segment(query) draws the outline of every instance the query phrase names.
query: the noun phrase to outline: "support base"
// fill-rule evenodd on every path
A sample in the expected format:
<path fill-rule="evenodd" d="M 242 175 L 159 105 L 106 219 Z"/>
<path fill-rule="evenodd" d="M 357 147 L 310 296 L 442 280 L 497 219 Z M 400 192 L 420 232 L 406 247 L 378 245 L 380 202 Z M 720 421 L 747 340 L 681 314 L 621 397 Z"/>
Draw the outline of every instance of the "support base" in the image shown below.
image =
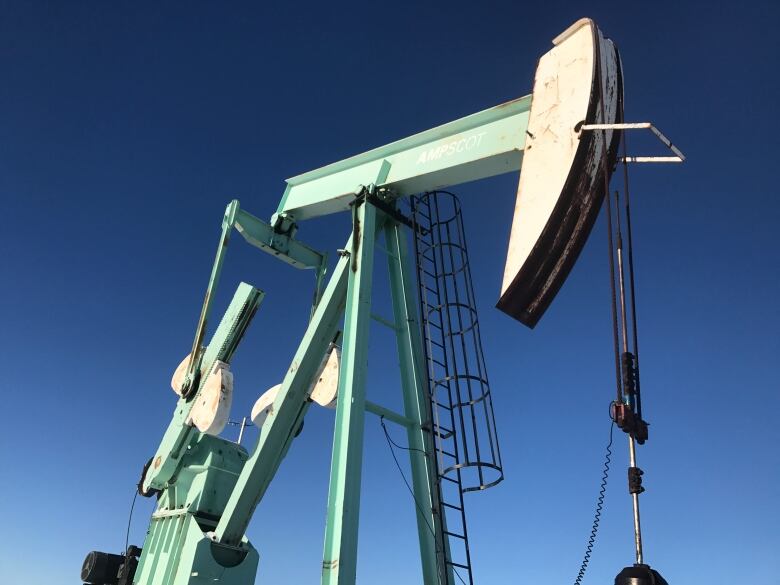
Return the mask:
<path fill-rule="evenodd" d="M 635 564 L 621 570 L 615 578 L 615 585 L 668 585 L 667 581 L 655 570 L 648 565 L 644 564 Z"/>

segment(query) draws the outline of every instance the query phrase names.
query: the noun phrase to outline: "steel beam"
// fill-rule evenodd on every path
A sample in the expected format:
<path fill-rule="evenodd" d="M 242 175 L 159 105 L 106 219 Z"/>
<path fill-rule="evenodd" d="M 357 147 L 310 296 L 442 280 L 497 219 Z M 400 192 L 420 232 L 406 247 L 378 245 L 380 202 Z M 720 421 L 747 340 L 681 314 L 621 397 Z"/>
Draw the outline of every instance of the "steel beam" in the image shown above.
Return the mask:
<path fill-rule="evenodd" d="M 354 585 L 356 573 L 365 408 L 365 389 L 367 366 L 368 337 L 371 314 L 371 296 L 376 219 L 377 214 L 374 206 L 365 202 L 353 211 L 354 224 L 345 318 L 332 456 L 321 584 L 326 585 Z"/>
<path fill-rule="evenodd" d="M 245 283 L 241 283 L 213 336 L 208 346 L 204 351 L 200 366 L 200 375 L 201 383 L 198 389 L 198 393 L 207 375 L 217 360 L 229 362 L 247 327 L 264 297 L 264 293 Z M 178 401 L 172 418 L 144 478 L 143 490 L 156 489 L 160 490 L 165 488 L 168 481 L 175 475 L 186 447 L 199 431 L 186 422 L 191 410 L 198 400 L 197 392 L 188 399 L 181 397 Z"/>
<path fill-rule="evenodd" d="M 278 233 L 267 223 L 243 210 L 238 210 L 235 216 L 234 226 L 247 242 L 261 250 L 272 255 L 293 266 L 300 269 L 318 269 L 325 263 L 325 255 L 285 234 Z"/>
<path fill-rule="evenodd" d="M 434 585 L 452 583 L 451 568 L 445 564 L 442 519 L 435 511 L 442 511 L 438 503 L 437 474 L 431 430 L 432 426 L 426 380 L 421 331 L 416 303 L 414 297 L 416 285 L 412 276 L 405 233 L 400 225 L 388 223 L 384 230 L 387 250 L 391 292 L 404 403 L 405 416 L 416 424 L 407 426 L 407 436 L 414 494 L 417 509 L 416 514 L 424 585 Z"/>
<path fill-rule="evenodd" d="M 336 332 L 343 312 L 350 266 L 350 257 L 344 256 L 339 260 L 284 378 L 281 389 L 274 402 L 273 412 L 262 427 L 257 443 L 238 480 L 214 533 L 215 540 L 230 545 L 239 545 L 257 505 L 261 500 L 298 430 L 309 405 L 307 391 L 326 351 Z M 351 236 L 346 245 L 346 249 L 351 249 L 353 240 Z"/>
<path fill-rule="evenodd" d="M 403 196 L 476 180 L 520 169 L 526 136 L 531 100 L 529 95 L 468 116 L 289 179 L 275 218 L 282 214 L 296 221 L 347 210 L 359 186 L 372 184 L 389 189 L 397 196 Z"/>
<path fill-rule="evenodd" d="M 365 402 L 365 410 L 370 413 L 393 422 L 404 427 L 414 426 L 416 423 L 404 416 L 399 414 L 396 412 L 385 407 L 367 400 Z"/>

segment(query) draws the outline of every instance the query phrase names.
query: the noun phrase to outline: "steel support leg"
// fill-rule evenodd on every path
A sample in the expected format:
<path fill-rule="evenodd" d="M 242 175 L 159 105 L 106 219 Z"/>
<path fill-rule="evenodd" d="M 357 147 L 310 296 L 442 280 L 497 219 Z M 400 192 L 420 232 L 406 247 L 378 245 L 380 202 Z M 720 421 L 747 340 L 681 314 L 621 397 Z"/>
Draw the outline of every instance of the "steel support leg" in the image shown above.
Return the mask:
<path fill-rule="evenodd" d="M 425 366 L 421 335 L 415 299 L 416 286 L 412 276 L 405 235 L 400 225 L 388 222 L 385 227 L 385 233 L 397 344 L 404 401 L 405 416 L 415 424 L 407 427 L 407 435 L 414 495 L 417 503 L 417 523 L 424 585 L 436 585 L 447 582 L 445 575 L 446 568 L 439 515 L 438 492 L 436 488 L 437 474 L 432 441 L 430 407 L 424 370 Z"/>
<path fill-rule="evenodd" d="M 215 531 L 215 540 L 223 544 L 238 545 L 241 541 L 255 509 L 265 493 L 289 447 L 310 403 L 307 392 L 326 351 L 335 334 L 342 317 L 350 271 L 349 258 L 342 258 L 338 263 L 317 307 L 284 378 L 274 405 L 274 414 L 263 424 L 256 444 L 238 479 Z M 345 246 L 352 247 L 352 237 Z"/>
<path fill-rule="evenodd" d="M 354 223 L 344 324 L 344 332 L 335 425 L 328 501 L 326 530 L 321 581 L 323 585 L 354 585 L 356 576 L 358 533 L 365 406 L 365 389 L 369 324 L 371 312 L 371 291 L 376 224 L 376 209 L 370 204 L 363 202 L 353 213 Z"/>

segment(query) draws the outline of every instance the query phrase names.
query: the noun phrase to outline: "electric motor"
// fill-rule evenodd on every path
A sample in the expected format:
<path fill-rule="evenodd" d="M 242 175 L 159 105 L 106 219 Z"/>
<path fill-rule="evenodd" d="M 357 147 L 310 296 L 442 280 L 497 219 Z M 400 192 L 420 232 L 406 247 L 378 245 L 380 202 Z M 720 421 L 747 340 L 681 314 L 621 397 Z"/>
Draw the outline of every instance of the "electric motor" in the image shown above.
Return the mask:
<path fill-rule="evenodd" d="M 120 569 L 125 559 L 124 555 L 119 555 L 96 551 L 91 551 L 86 557 L 83 564 L 81 572 L 81 580 L 92 585 L 116 585 L 118 582 Z"/>

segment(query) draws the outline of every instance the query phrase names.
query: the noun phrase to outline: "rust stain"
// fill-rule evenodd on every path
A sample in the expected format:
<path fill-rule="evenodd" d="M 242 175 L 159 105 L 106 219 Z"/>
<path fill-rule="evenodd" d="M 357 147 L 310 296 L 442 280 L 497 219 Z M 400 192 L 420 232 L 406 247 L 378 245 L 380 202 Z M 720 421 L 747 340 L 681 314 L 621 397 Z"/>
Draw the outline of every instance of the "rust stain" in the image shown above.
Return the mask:
<path fill-rule="evenodd" d="M 353 233 L 353 248 L 351 269 L 353 272 L 357 272 L 358 266 L 358 254 L 360 246 L 361 228 L 361 224 L 356 210 L 355 215 Z"/>

